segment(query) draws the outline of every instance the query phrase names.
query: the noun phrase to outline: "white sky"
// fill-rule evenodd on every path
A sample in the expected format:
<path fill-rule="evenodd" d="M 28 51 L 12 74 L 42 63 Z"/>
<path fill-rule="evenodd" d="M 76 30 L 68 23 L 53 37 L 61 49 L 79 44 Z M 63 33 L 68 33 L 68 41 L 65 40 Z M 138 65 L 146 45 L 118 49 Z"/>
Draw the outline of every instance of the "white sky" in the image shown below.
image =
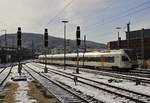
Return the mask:
<path fill-rule="evenodd" d="M 149 21 L 150 16 L 149 12 L 150 6 L 150 0 L 0 0 L 0 29 L 7 29 L 8 34 L 9 33 L 13 33 L 17 31 L 17 27 L 20 26 L 22 27 L 22 31 L 25 32 L 43 33 L 44 28 L 47 27 L 49 30 L 49 35 L 59 37 L 63 37 L 63 24 L 60 22 L 63 20 L 68 20 L 69 22 L 67 25 L 67 38 L 71 39 L 75 39 L 75 36 L 76 26 L 80 25 L 81 27 L 81 36 L 86 35 L 88 40 L 99 42 L 107 43 L 109 41 L 118 39 L 117 38 L 117 30 L 115 28 L 119 26 L 123 29 L 119 30 L 122 38 L 126 38 L 125 37 L 124 31 L 126 30 L 126 25 L 130 20 L 131 24 L 131 30 L 139 29 L 144 28 L 149 28 L 150 26 L 150 19 Z"/>

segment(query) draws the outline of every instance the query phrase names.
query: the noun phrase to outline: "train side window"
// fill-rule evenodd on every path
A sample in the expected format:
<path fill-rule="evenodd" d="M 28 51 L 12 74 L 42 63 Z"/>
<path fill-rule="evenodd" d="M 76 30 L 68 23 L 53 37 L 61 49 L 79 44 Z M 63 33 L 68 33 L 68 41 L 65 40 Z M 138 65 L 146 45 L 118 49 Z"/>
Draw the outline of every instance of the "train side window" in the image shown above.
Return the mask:
<path fill-rule="evenodd" d="M 89 61 L 95 61 L 95 58 L 93 57 L 88 58 Z"/>
<path fill-rule="evenodd" d="M 129 60 L 126 56 L 122 56 L 122 61 L 129 61 Z"/>
<path fill-rule="evenodd" d="M 74 57 L 73 56 L 72 61 L 77 61 L 77 59 L 78 58 Z"/>
<path fill-rule="evenodd" d="M 100 57 L 96 57 L 95 60 L 95 61 L 100 62 L 101 58 L 100 60 Z"/>
<path fill-rule="evenodd" d="M 91 61 L 97 62 L 100 61 L 100 57 L 91 57 L 90 60 Z"/>
<path fill-rule="evenodd" d="M 108 62 L 113 63 L 114 63 L 114 57 L 108 57 L 107 60 Z"/>

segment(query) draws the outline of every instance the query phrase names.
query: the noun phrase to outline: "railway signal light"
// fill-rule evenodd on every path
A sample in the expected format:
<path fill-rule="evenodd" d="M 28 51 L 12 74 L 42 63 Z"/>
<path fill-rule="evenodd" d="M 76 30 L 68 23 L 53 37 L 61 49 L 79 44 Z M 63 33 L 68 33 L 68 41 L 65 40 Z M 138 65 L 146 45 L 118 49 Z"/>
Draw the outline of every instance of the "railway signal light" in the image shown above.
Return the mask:
<path fill-rule="evenodd" d="M 44 72 L 47 73 L 48 72 L 47 65 L 47 57 L 46 53 L 48 45 L 48 30 L 47 27 L 44 31 L 44 40 L 45 52 L 45 65 Z"/>
<path fill-rule="evenodd" d="M 44 46 L 47 47 L 48 47 L 48 29 L 45 29 L 44 36 Z"/>
<path fill-rule="evenodd" d="M 81 41 L 80 38 L 80 26 L 77 26 L 76 37 L 77 42 L 77 46 L 80 46 Z"/>
<path fill-rule="evenodd" d="M 21 27 L 18 27 L 17 36 L 17 45 L 20 46 L 21 46 L 21 36 L 22 32 L 21 31 Z"/>
<path fill-rule="evenodd" d="M 21 31 L 21 27 L 18 27 L 17 35 L 17 39 L 18 51 L 18 63 L 19 61 L 18 68 L 18 72 L 20 76 L 22 72 L 21 70 L 22 70 L 21 57 L 21 38 L 22 32 Z"/>
<path fill-rule="evenodd" d="M 80 26 L 77 26 L 76 35 L 77 48 L 77 66 L 76 73 L 79 74 L 79 49 L 78 51 L 80 44 L 81 40 L 80 39 Z"/>

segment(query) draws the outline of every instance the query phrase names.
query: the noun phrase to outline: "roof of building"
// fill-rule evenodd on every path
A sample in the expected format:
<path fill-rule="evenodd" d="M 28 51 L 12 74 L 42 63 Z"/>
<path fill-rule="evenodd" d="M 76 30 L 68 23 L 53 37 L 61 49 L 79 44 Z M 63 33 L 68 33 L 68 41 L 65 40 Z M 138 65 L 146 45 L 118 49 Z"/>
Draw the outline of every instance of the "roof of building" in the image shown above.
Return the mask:
<path fill-rule="evenodd" d="M 136 30 L 134 31 L 130 31 L 130 39 L 140 39 L 141 37 L 141 31 L 143 30 Z M 150 29 L 144 29 L 144 38 L 150 38 Z M 126 33 L 126 39 L 128 39 L 129 38 L 128 33 L 127 31 Z"/>

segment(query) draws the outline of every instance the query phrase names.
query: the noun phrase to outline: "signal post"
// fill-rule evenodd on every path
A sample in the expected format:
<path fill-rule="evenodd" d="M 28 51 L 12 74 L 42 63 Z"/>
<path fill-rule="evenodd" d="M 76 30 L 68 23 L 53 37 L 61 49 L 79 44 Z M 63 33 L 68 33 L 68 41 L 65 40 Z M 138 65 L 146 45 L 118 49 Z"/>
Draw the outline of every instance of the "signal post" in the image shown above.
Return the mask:
<path fill-rule="evenodd" d="M 79 48 L 81 40 L 80 39 L 80 26 L 77 26 L 76 35 L 76 41 L 77 45 L 76 43 L 77 47 L 77 64 L 76 73 L 79 74 Z"/>
<path fill-rule="evenodd" d="M 21 31 L 21 27 L 18 27 L 17 35 L 17 39 L 18 53 L 18 60 L 19 64 L 18 65 L 18 72 L 20 76 L 22 72 L 21 73 L 22 68 L 21 59 L 21 36 L 22 32 Z"/>
<path fill-rule="evenodd" d="M 44 72 L 47 73 L 48 72 L 47 65 L 47 53 L 48 41 L 48 29 L 46 28 L 44 32 L 44 40 L 45 52 L 45 65 Z"/>

